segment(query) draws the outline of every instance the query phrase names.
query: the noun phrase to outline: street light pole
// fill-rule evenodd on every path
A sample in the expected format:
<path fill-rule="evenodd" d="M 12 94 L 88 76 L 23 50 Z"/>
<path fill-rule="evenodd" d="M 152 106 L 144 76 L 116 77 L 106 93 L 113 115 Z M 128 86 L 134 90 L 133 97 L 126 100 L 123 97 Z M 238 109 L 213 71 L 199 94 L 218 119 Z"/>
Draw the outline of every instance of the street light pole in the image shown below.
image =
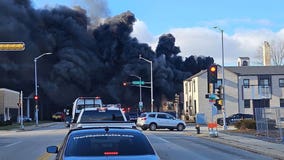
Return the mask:
<path fill-rule="evenodd" d="M 223 127 L 225 131 L 227 128 L 226 119 L 226 115 L 225 100 L 225 86 L 224 71 L 224 45 L 223 36 L 224 30 L 218 27 L 218 26 L 214 26 L 216 27 L 212 27 L 220 31 L 221 33 L 221 39 L 222 55 L 222 81 L 223 97 Z"/>
<path fill-rule="evenodd" d="M 153 112 L 153 100 L 154 102 L 153 95 L 153 72 L 152 61 L 149 60 L 144 58 L 140 55 L 139 54 L 139 59 L 141 59 L 149 63 L 150 63 L 151 69 L 151 112 Z"/>
<path fill-rule="evenodd" d="M 140 96 L 139 96 L 139 109 L 141 113 L 142 107 L 143 107 L 143 103 L 142 103 L 142 87 L 141 87 L 141 77 L 136 75 L 133 75 L 133 74 L 129 76 L 133 76 L 139 79 L 139 91 L 140 91 Z M 142 105 L 142 106 L 141 106 Z M 141 107 L 141 108 L 140 108 Z"/>
<path fill-rule="evenodd" d="M 37 85 L 38 87 L 37 80 L 37 60 L 42 57 L 46 55 L 49 55 L 53 53 L 45 53 L 43 54 L 42 54 L 39 56 L 35 58 L 34 59 L 34 67 L 35 71 L 34 69 L 35 81 L 35 97 L 38 98 L 38 92 Z M 35 102 L 36 103 L 35 106 L 35 112 L 36 126 L 38 126 L 38 99 L 36 99 Z"/>

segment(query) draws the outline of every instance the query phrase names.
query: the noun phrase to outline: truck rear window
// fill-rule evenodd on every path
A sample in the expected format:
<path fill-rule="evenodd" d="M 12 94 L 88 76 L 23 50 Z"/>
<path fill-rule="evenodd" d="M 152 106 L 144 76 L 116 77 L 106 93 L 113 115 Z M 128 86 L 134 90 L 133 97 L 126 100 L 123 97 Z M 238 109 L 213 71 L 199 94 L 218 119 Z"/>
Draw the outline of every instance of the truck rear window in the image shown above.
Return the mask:
<path fill-rule="evenodd" d="M 106 110 L 105 112 L 101 112 L 98 110 L 92 110 L 90 111 L 84 111 L 81 118 L 80 123 L 88 122 L 105 121 L 125 121 L 121 111 L 119 110 Z"/>

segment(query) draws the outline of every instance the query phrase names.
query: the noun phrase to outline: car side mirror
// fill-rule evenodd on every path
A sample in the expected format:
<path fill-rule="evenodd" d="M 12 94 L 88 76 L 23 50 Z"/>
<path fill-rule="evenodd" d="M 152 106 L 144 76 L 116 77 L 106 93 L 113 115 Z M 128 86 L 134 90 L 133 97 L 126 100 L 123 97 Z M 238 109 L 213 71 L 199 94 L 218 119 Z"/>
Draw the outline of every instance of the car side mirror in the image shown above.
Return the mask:
<path fill-rule="evenodd" d="M 58 153 L 58 147 L 56 146 L 50 146 L 48 147 L 47 148 L 47 152 L 50 153 Z"/>

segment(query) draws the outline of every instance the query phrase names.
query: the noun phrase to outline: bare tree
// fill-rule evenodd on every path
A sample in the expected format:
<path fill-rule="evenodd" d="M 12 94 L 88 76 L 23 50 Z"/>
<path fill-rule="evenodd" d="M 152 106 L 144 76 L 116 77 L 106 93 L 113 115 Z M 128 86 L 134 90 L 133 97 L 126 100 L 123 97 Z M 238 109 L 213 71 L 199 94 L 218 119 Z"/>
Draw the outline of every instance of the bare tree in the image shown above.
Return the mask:
<path fill-rule="evenodd" d="M 254 59 L 256 64 L 258 65 L 262 65 L 263 63 L 263 51 L 261 50 L 263 50 L 262 46 L 259 46 L 256 51 L 256 53 Z"/>
<path fill-rule="evenodd" d="M 278 65 L 283 65 L 284 57 L 284 42 L 278 41 L 280 42 L 278 42 L 273 43 L 272 41 L 271 50 L 271 57 L 273 64 Z"/>
<path fill-rule="evenodd" d="M 270 44 L 270 53 L 271 57 L 272 65 L 279 66 L 284 64 L 284 42 L 282 41 L 271 41 Z M 263 64 L 263 47 L 261 46 L 259 47 L 258 48 L 256 52 L 258 52 L 257 53 L 255 57 L 256 62 L 254 63 L 259 64 Z"/>

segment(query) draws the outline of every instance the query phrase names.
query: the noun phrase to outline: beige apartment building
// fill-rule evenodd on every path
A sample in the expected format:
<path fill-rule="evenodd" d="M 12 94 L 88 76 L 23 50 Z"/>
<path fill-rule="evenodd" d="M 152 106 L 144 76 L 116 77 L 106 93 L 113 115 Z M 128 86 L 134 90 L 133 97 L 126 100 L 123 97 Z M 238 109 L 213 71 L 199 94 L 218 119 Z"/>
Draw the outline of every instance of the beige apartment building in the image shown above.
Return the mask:
<path fill-rule="evenodd" d="M 0 120 L 3 121 L 11 120 L 15 121 L 17 120 L 18 112 L 19 111 L 18 108 L 19 98 L 20 92 L 19 92 L 12 90 L 4 88 L 0 88 Z"/>
<path fill-rule="evenodd" d="M 243 113 L 254 114 L 254 108 L 275 107 L 284 107 L 284 66 L 249 66 L 246 64 L 240 64 L 240 66 L 228 67 L 224 67 L 224 77 L 225 81 L 224 90 L 224 104 L 227 117 L 228 116 L 237 113 Z M 205 96 L 208 92 L 207 74 L 207 70 L 204 70 L 190 77 L 183 82 L 184 92 L 184 108 L 185 114 L 191 117 L 195 117 L 199 113 L 205 115 L 206 122 L 210 122 L 212 117 L 212 103 Z M 219 87 L 222 83 L 222 67 L 218 65 L 218 81 L 215 85 L 215 88 Z M 219 117 L 223 117 L 222 110 L 219 110 L 217 115 L 214 115 L 214 120 Z"/>

